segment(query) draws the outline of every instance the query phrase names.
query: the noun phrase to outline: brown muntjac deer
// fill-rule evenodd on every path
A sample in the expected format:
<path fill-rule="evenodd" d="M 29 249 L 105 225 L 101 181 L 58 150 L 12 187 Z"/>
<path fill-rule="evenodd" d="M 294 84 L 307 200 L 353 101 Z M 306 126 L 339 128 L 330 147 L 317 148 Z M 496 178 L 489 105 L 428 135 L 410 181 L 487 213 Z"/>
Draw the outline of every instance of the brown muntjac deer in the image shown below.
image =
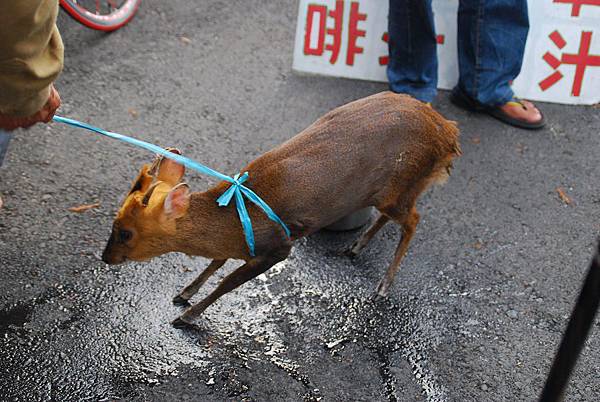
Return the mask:
<path fill-rule="evenodd" d="M 223 182 L 205 192 L 190 193 L 188 186 L 181 182 L 185 168 L 170 159 L 159 158 L 151 165 L 144 165 L 117 215 L 103 258 L 106 263 L 117 264 L 128 260 L 144 260 L 169 252 L 179 252 L 211 258 L 213 262 L 173 300 L 184 305 L 214 273 L 229 259 L 243 259 L 246 263 L 224 278 L 215 290 L 200 302 L 192 306 L 172 323 L 178 327 L 191 324 L 217 299 L 287 258 L 294 240 L 310 234 L 359 209 L 374 205 L 380 212 L 380 216 L 349 249 L 349 254 L 356 255 L 391 218 L 404 229 L 392 261 L 377 289 L 377 295 L 386 296 L 419 221 L 416 205 L 417 197 L 434 182 L 444 182 L 449 174 L 453 159 L 461 154 L 458 139 L 458 130 L 454 122 L 446 120 L 429 106 L 409 96 L 383 92 L 342 106 L 329 112 L 299 134 L 250 163 L 242 172 L 249 172 L 249 178 L 245 185 L 253 190 L 272 208 L 291 230 L 291 238 L 287 238 L 282 228 L 249 202 L 248 211 L 253 224 L 255 240 L 255 257 L 250 256 L 235 206 L 219 207 L 215 201 L 231 184 Z"/>

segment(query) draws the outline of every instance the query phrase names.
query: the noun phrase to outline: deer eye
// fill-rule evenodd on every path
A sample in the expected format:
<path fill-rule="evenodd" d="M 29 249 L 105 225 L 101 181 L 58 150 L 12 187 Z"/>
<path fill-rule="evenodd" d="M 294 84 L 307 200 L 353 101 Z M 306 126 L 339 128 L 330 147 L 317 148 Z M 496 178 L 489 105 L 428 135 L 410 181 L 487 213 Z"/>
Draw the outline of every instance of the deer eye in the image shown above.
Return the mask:
<path fill-rule="evenodd" d="M 127 230 L 121 229 L 120 229 L 118 234 L 119 236 L 119 240 L 121 243 L 125 243 L 130 240 L 131 240 L 132 236 L 132 232 Z"/>

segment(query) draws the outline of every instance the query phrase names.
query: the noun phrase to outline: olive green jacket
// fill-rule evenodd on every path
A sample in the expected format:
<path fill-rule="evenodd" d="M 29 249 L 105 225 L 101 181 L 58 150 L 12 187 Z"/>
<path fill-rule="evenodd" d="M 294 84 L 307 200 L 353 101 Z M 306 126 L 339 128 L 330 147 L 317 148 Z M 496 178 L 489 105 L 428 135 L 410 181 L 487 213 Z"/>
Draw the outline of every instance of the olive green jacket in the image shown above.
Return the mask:
<path fill-rule="evenodd" d="M 0 113 L 15 116 L 29 116 L 41 109 L 49 98 L 50 84 L 58 77 L 63 65 L 63 44 L 56 23 L 58 8 L 58 0 L 0 0 Z"/>

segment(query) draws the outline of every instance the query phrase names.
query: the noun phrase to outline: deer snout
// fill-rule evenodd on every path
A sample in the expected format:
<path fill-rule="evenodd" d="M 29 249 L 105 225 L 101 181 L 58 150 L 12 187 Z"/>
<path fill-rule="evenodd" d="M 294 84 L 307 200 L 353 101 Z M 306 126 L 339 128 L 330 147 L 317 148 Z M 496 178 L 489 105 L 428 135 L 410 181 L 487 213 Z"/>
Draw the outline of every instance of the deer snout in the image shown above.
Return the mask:
<path fill-rule="evenodd" d="M 113 236 L 111 236 L 108 241 L 106 246 L 102 254 L 102 261 L 107 264 L 112 265 L 116 265 L 125 262 L 126 258 L 124 255 L 121 255 L 115 250 Z"/>
<path fill-rule="evenodd" d="M 102 261 L 107 264 L 110 265 L 117 265 L 122 263 L 126 261 L 126 257 L 116 257 L 105 251 L 102 255 Z"/>

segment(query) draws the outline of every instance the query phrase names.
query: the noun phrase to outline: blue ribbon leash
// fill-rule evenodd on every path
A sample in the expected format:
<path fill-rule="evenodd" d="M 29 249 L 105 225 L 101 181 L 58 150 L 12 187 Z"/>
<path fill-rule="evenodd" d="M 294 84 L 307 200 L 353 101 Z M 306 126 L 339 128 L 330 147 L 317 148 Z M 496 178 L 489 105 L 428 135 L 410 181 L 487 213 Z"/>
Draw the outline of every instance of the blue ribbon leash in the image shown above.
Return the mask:
<path fill-rule="evenodd" d="M 231 199 L 235 196 L 236 207 L 244 231 L 245 237 L 251 256 L 255 256 L 255 245 L 252 224 L 245 205 L 244 196 L 257 206 L 261 208 L 268 218 L 277 223 L 283 228 L 287 237 L 291 237 L 291 232 L 287 226 L 267 204 L 254 192 L 242 184 L 249 178 L 248 171 L 242 175 L 236 174 L 233 178 L 218 172 L 189 158 L 179 155 L 153 144 L 120 134 L 104 130 L 76 120 L 54 115 L 53 121 L 92 131 L 97 133 L 150 151 L 156 153 L 173 160 L 191 169 L 207 175 L 215 177 L 233 184 L 216 200 L 220 207 L 229 205 Z"/>

